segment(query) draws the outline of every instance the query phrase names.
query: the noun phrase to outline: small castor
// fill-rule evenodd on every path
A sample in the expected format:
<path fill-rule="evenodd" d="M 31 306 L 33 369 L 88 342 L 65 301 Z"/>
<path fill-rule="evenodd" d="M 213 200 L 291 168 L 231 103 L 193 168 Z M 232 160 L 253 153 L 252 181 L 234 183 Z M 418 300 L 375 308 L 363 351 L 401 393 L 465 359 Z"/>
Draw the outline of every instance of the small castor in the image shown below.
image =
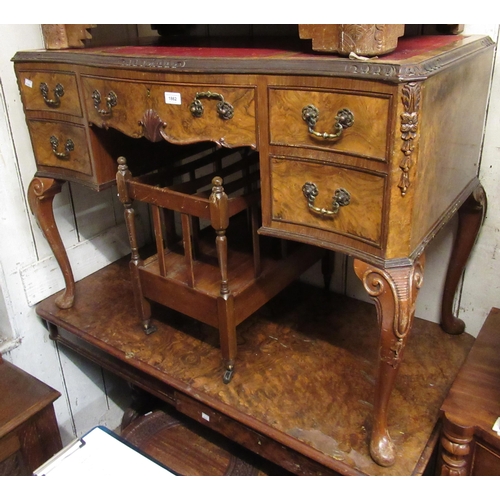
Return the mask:
<path fill-rule="evenodd" d="M 229 366 L 226 370 L 223 377 L 223 382 L 226 384 L 228 384 L 232 379 L 234 372 L 234 366 Z"/>
<path fill-rule="evenodd" d="M 156 332 L 157 328 L 148 320 L 143 323 L 143 331 L 144 331 L 146 335 L 149 335 L 155 332 Z"/>

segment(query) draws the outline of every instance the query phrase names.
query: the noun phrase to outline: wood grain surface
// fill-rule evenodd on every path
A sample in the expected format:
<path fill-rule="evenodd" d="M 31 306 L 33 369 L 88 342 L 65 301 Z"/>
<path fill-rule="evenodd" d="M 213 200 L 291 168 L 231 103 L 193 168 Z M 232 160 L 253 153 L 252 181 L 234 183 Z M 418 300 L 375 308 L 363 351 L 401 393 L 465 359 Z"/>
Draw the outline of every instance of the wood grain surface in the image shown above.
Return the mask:
<path fill-rule="evenodd" d="M 186 476 L 245 476 L 290 475 L 287 471 L 253 454 L 217 433 L 210 430 L 179 412 L 171 408 L 164 408 L 160 404 L 160 408 L 136 418 L 122 431 L 121 436 L 140 450 L 178 474 Z"/>
<path fill-rule="evenodd" d="M 288 223 L 294 232 L 308 234 L 308 228 L 322 229 L 324 241 L 331 239 L 329 233 L 335 233 L 355 238 L 377 247 L 381 246 L 384 197 L 386 181 L 384 177 L 365 172 L 338 166 L 297 159 L 279 158 L 271 158 L 271 178 L 273 195 L 272 206 L 272 218 L 278 221 Z M 302 193 L 302 188 L 306 182 L 313 182 L 319 190 L 314 206 L 332 211 L 332 199 L 337 189 L 343 188 L 351 195 L 349 204 L 340 208 L 337 214 L 329 216 L 318 215 L 308 208 L 308 201 Z"/>
<path fill-rule="evenodd" d="M 271 134 L 270 143 L 274 145 L 284 145 L 336 151 L 379 160 L 387 160 L 388 127 L 391 95 L 389 90 L 384 94 L 353 92 L 333 92 L 329 89 L 317 89 L 297 90 L 292 88 L 269 88 L 269 114 Z M 352 126 L 344 130 L 341 137 L 336 140 L 327 140 L 315 137 L 308 132 L 308 126 L 302 118 L 302 109 L 309 105 L 314 105 L 319 111 L 317 124 L 315 130 L 321 133 L 333 133 L 336 115 L 342 109 L 349 109 L 354 114 L 354 122 Z"/>
<path fill-rule="evenodd" d="M 19 76 L 19 82 L 26 111 L 50 111 L 61 114 L 70 115 L 76 117 L 82 117 L 82 111 L 80 103 L 76 78 L 75 74 L 71 72 L 49 71 L 20 71 Z M 40 88 L 40 84 L 47 84 L 48 92 L 45 100 Z M 62 86 L 63 93 L 58 99 L 55 92 L 58 85 Z"/>
<path fill-rule="evenodd" d="M 375 306 L 342 296 L 325 294 L 323 290 L 300 283 L 293 284 L 238 327 L 238 368 L 230 385 L 225 385 L 220 376 L 221 360 L 217 342 L 217 330 L 169 310 L 157 307 L 152 312 L 159 330 L 150 336 L 144 335 L 135 314 L 127 260 L 122 260 L 78 282 L 74 308 L 60 311 L 52 296 L 38 305 L 37 311 L 39 315 L 152 377 L 263 433 L 279 443 L 292 447 L 342 473 L 377 475 L 408 475 L 422 471 L 420 460 L 437 421 L 440 407 L 452 382 L 474 341 L 470 335 L 452 336 L 445 334 L 438 325 L 416 318 L 389 407 L 389 427 L 398 452 L 394 467 L 379 467 L 370 457 L 368 448 L 377 362 L 378 333 Z"/>

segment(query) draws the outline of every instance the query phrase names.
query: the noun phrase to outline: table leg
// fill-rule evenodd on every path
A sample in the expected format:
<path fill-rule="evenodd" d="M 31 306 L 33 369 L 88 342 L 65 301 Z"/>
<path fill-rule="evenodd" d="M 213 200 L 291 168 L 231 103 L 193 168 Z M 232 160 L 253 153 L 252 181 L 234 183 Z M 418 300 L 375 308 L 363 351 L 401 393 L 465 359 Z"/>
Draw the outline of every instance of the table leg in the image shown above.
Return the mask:
<path fill-rule="evenodd" d="M 453 334 L 460 334 L 464 332 L 465 328 L 465 323 L 460 319 L 453 315 L 452 307 L 458 285 L 468 259 L 475 243 L 486 213 L 487 205 L 486 195 L 482 186 L 479 186 L 469 197 L 464 203 L 458 211 L 459 221 L 457 232 L 449 264 L 443 293 L 441 313 L 441 326 L 446 333 Z"/>
<path fill-rule="evenodd" d="M 374 402 L 373 428 L 370 443 L 370 452 L 374 461 L 382 466 L 391 466 L 395 460 L 395 448 L 387 428 L 387 415 L 388 405 L 402 358 L 405 345 L 412 325 L 415 309 L 416 297 L 423 280 L 424 257 L 423 255 L 411 265 L 386 269 L 380 268 L 357 259 L 353 260 L 355 272 L 367 291 L 375 300 L 377 307 L 377 313 L 380 330 L 378 373 Z"/>
<path fill-rule="evenodd" d="M 443 427 L 440 445 L 440 452 L 438 458 L 438 462 L 436 471 L 437 475 L 448 476 L 466 476 L 470 474 L 472 464 L 474 428 L 458 424 L 449 419 L 446 412 L 443 417 Z"/>
<path fill-rule="evenodd" d="M 60 192 L 64 181 L 41 177 L 35 177 L 31 182 L 28 189 L 28 200 L 30 208 L 51 248 L 56 259 L 63 274 L 66 288 L 64 292 L 57 298 L 55 302 L 58 307 L 62 309 L 67 309 L 72 307 L 74 301 L 75 289 L 75 283 L 70 263 L 57 227 L 55 222 L 53 210 L 53 202 L 54 196 Z"/>

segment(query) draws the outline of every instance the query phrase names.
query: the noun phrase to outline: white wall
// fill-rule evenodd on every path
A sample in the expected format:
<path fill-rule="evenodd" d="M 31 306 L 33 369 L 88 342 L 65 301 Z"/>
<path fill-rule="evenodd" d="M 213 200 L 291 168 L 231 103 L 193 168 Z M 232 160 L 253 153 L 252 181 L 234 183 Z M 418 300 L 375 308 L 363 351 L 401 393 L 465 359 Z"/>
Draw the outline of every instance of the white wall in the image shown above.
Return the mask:
<path fill-rule="evenodd" d="M 6 339 L 0 346 L 5 358 L 61 392 L 62 397 L 54 404 L 64 443 L 100 423 L 114 429 L 119 423 L 124 407 L 128 402 L 128 391 L 122 382 L 74 353 L 56 348 L 34 310 L 34 303 L 64 287 L 62 275 L 49 248 L 27 206 L 26 191 L 36 169 L 11 59 L 18 50 L 44 48 L 40 25 L 0 25 L 0 152 L 0 197 L 2 201 L 0 233 L 0 283 L 3 299 L 0 303 L 0 337 Z M 54 202 L 56 221 L 78 279 L 90 273 L 129 251 L 127 236 L 121 222 L 122 210 L 115 201 L 116 193 L 110 190 L 98 194 L 79 186 L 65 186 Z"/>
<path fill-rule="evenodd" d="M 466 322 L 468 331 L 474 334 L 478 332 L 491 307 L 500 307 L 500 163 L 500 58 L 497 50 L 492 83 L 489 108 L 486 125 L 483 152 L 480 168 L 480 178 L 488 196 L 488 210 L 483 228 L 466 270 L 460 300 L 459 313 L 461 318 Z M 466 30 L 470 33 L 474 32 L 488 34 L 497 44 L 497 49 L 500 42 L 499 26 L 485 25 L 466 25 Z"/>
<path fill-rule="evenodd" d="M 117 426 L 128 399 L 126 388 L 122 382 L 75 354 L 55 347 L 34 311 L 33 304 L 63 287 L 62 276 L 51 252 L 27 207 L 25 192 L 36 169 L 11 60 L 17 50 L 43 48 L 40 25 L 27 25 L 0 25 L 0 167 L 0 198 L 2 202 L 0 232 L 0 339 L 0 350 L 5 357 L 61 392 L 62 396 L 56 403 L 56 412 L 65 443 L 98 423 L 113 428 Z M 457 302 L 458 314 L 467 322 L 467 331 L 476 336 L 491 306 L 500 306 L 498 279 L 500 275 L 500 214 L 497 196 L 500 171 L 500 64 L 497 58 L 495 69 L 480 175 L 489 197 L 489 211 L 476 248 L 469 263 Z M 128 244 L 114 190 L 96 193 L 75 184 L 65 187 L 55 200 L 55 216 L 77 280 L 128 252 Z M 425 282 L 418 299 L 417 317 L 439 322 L 440 296 L 453 235 L 453 223 L 438 235 L 428 248 Z M 368 300 L 358 280 L 352 272 L 349 260 L 338 258 L 334 290 Z M 486 33 L 498 43 L 499 25 L 466 25 L 466 33 Z M 306 274 L 305 279 L 320 282 L 317 268 Z"/>

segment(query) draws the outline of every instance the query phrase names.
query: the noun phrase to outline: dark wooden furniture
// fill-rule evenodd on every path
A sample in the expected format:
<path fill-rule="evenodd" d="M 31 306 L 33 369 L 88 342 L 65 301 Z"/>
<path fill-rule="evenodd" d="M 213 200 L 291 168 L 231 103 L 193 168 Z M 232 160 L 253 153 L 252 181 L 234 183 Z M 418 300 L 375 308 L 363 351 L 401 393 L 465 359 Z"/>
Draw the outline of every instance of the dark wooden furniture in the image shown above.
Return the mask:
<path fill-rule="evenodd" d="M 458 210 L 461 222 L 443 296 L 442 327 L 450 333 L 461 333 L 465 326 L 452 315 L 452 303 L 458 281 L 481 224 L 485 208 L 485 195 L 477 176 L 479 156 L 491 70 L 494 43 L 484 36 L 434 36 L 400 40 L 396 52 L 369 61 L 353 61 L 337 56 L 316 54 L 290 48 L 137 46 L 17 53 L 14 62 L 39 171 L 28 189 L 31 206 L 58 259 L 66 281 L 66 290 L 58 300 L 59 307 L 68 308 L 73 304 L 75 287 L 71 268 L 52 216 L 52 201 L 63 181 L 76 181 L 100 190 L 114 183 L 117 157 L 125 156 L 128 163 L 150 167 L 168 160 L 172 144 L 181 145 L 207 141 L 226 147 L 251 147 L 259 152 L 262 210 L 261 234 L 305 243 L 354 256 L 355 270 L 367 291 L 378 303 L 380 329 L 379 366 L 374 401 L 371 453 L 377 464 L 393 465 L 396 453 L 388 428 L 388 406 L 412 323 L 417 293 L 422 283 L 425 246 Z"/>
<path fill-rule="evenodd" d="M 394 390 L 388 416 L 396 444 L 397 459 L 392 467 L 381 467 L 370 458 L 369 445 L 372 426 L 372 405 L 378 367 L 376 311 L 374 305 L 333 294 L 328 294 L 322 289 L 298 282 L 291 285 L 241 324 L 238 330 L 238 367 L 230 384 L 224 384 L 220 376 L 220 353 L 217 329 L 153 303 L 156 333 L 147 336 L 138 328 L 127 257 L 76 283 L 77 300 L 71 309 L 60 309 L 55 302 L 57 294 L 41 302 L 36 311 L 47 322 L 52 337 L 63 349 L 68 347 L 170 405 L 178 411 L 292 473 L 302 475 L 421 475 L 430 465 L 438 434 L 439 407 L 475 339 L 469 335 L 449 336 L 436 324 L 417 319 Z M 134 402 L 135 413 L 125 418 L 125 426 L 136 416 L 156 408 L 147 401 Z"/>
<path fill-rule="evenodd" d="M 7 361 L 0 358 L 0 476 L 21 475 L 30 475 L 41 465 L 62 449 L 62 443 L 52 403 L 60 396 L 58 392 Z"/>
<path fill-rule="evenodd" d="M 500 475 L 500 435 L 493 428 L 500 414 L 500 309 L 492 308 L 464 364 L 460 370 L 441 408 L 443 424 L 438 469 L 438 475 Z"/>
<path fill-rule="evenodd" d="M 290 475 L 289 472 L 249 451 L 227 438 L 169 407 L 159 405 L 156 409 L 136 418 L 124 428 L 120 435 L 127 441 L 177 474 L 185 476 L 243 476 Z"/>

